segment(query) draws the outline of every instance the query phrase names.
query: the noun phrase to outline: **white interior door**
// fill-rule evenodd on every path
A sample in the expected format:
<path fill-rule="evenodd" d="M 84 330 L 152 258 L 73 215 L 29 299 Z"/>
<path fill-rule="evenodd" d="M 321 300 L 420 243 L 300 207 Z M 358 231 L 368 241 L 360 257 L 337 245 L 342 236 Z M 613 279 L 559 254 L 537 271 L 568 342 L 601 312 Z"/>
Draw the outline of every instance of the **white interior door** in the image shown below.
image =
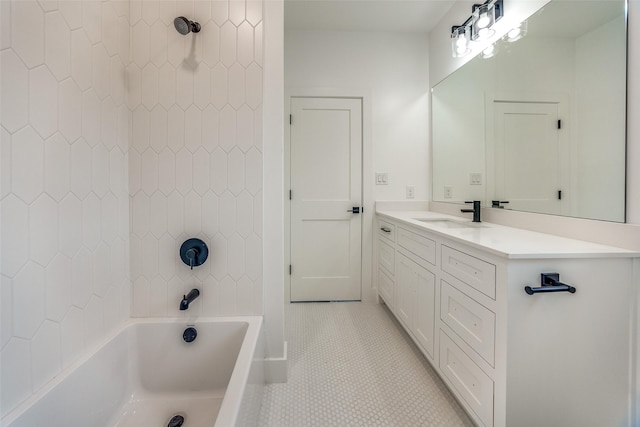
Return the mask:
<path fill-rule="evenodd" d="M 291 301 L 361 300 L 361 250 L 362 214 L 350 212 L 355 207 L 362 211 L 362 104 L 360 99 L 316 98 L 292 98 L 291 103 L 291 213 Z"/>
<path fill-rule="evenodd" d="M 506 208 L 536 212 L 562 214 L 567 204 L 567 185 L 563 185 L 560 167 L 563 150 L 560 145 L 558 103 L 520 102 L 494 102 L 493 106 L 494 120 L 493 135 L 494 151 L 494 167 L 488 169 L 489 173 L 493 170 L 495 186 L 493 198 L 509 202 Z"/>

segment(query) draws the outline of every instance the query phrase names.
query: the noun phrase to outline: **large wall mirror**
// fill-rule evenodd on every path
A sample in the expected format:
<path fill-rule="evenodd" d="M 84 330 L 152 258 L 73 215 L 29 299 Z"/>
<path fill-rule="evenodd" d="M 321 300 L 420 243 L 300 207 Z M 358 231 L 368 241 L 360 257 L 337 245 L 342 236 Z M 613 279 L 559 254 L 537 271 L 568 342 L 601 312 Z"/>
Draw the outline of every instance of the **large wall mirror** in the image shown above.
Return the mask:
<path fill-rule="evenodd" d="M 553 0 L 524 22 L 521 33 L 508 35 L 467 63 L 434 87 L 432 93 L 433 201 L 462 203 L 466 200 L 481 200 L 484 206 L 492 206 L 492 201 L 509 202 L 501 205 L 508 209 L 620 222 L 625 220 L 626 38 L 625 0 L 575 1 Z"/>

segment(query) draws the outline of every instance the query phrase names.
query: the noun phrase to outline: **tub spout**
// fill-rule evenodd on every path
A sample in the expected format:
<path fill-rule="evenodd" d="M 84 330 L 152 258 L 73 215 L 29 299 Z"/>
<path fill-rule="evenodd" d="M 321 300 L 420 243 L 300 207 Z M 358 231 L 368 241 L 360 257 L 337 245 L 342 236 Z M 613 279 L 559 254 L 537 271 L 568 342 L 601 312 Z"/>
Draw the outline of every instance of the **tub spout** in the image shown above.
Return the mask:
<path fill-rule="evenodd" d="M 199 290 L 194 288 L 187 294 L 183 296 L 183 298 L 180 303 L 180 310 L 187 310 L 189 307 L 190 303 L 194 301 L 200 294 Z"/>

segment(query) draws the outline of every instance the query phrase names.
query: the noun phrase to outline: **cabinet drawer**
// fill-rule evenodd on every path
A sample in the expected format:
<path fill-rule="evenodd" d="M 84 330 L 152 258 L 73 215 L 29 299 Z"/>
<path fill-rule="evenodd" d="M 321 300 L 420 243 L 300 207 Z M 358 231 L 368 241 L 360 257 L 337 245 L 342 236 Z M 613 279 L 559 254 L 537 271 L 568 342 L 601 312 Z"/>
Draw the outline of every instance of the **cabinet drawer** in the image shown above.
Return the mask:
<path fill-rule="evenodd" d="M 390 240 L 390 241 L 395 242 L 395 226 L 392 224 L 382 220 L 378 220 L 378 234 L 383 237 Z"/>
<path fill-rule="evenodd" d="M 445 323 L 492 366 L 494 366 L 495 342 L 495 314 L 446 282 L 441 280 L 440 309 L 441 320 Z"/>
<path fill-rule="evenodd" d="M 492 264 L 444 245 L 442 247 L 442 270 L 448 273 L 495 300 L 496 290 L 496 266 Z"/>
<path fill-rule="evenodd" d="M 468 406 L 485 426 L 493 426 L 494 403 L 493 401 L 494 391 L 494 383 L 491 378 L 484 373 L 441 329 L 440 332 L 440 357 L 439 366 L 442 373 L 453 387 L 455 392 Z"/>
<path fill-rule="evenodd" d="M 379 295 L 383 298 L 387 306 L 393 309 L 394 303 L 394 283 L 392 279 L 387 276 L 382 269 L 378 269 L 378 291 Z"/>
<path fill-rule="evenodd" d="M 395 262 L 395 250 L 392 246 L 381 239 L 378 239 L 378 264 L 384 268 L 392 275 L 394 274 Z"/>
<path fill-rule="evenodd" d="M 435 250 L 436 246 L 435 241 L 415 233 L 399 227 L 397 233 L 397 239 L 398 245 L 408 250 L 419 257 L 432 264 L 435 265 L 435 257 L 436 259 Z"/>

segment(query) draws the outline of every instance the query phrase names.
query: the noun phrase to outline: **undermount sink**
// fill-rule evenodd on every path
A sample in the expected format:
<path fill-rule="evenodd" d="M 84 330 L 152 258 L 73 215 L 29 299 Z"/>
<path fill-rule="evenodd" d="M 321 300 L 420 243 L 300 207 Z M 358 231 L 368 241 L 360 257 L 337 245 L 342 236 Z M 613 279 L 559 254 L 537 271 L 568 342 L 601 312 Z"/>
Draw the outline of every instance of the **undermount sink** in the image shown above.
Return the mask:
<path fill-rule="evenodd" d="M 438 218 L 413 218 L 416 220 L 422 222 L 427 223 L 434 226 L 445 228 L 455 229 L 476 228 L 484 228 L 484 226 L 479 223 L 467 222 Z"/>

